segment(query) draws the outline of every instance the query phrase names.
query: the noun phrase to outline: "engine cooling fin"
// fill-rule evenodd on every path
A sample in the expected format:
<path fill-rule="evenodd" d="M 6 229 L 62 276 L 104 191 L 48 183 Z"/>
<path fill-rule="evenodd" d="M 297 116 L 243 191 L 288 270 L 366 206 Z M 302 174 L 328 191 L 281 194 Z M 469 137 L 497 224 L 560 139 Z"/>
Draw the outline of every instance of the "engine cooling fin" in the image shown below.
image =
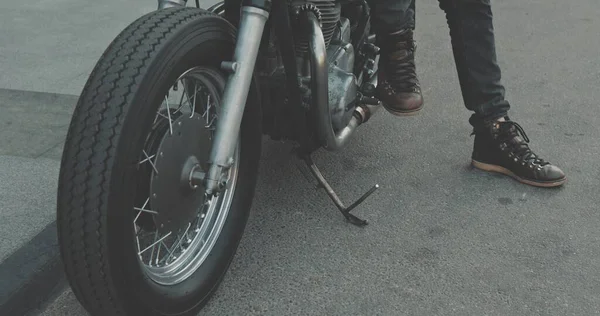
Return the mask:
<path fill-rule="evenodd" d="M 291 1 L 289 2 L 291 6 L 307 10 L 316 11 L 317 16 L 320 18 L 321 26 L 326 46 L 328 47 L 335 31 L 336 25 L 340 19 L 341 13 L 341 5 L 338 1 L 332 0 L 324 0 L 296 1 Z M 309 51 L 307 34 L 298 34 L 296 40 L 295 46 L 297 54 L 303 54 Z"/>

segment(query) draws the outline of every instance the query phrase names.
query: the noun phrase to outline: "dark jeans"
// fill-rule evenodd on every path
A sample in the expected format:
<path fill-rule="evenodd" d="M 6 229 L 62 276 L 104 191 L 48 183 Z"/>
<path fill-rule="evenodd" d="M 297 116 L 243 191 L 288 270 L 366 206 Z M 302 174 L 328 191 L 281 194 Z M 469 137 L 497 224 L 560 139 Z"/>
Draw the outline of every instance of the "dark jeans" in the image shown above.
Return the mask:
<path fill-rule="evenodd" d="M 501 82 L 501 71 L 497 63 L 496 56 L 493 22 L 490 0 L 439 0 L 440 8 L 445 11 L 447 20 L 450 30 L 451 42 L 463 98 L 466 108 L 475 112 L 471 121 L 494 119 L 505 115 L 510 107 L 509 102 L 505 98 L 505 90 Z M 407 28 L 415 29 L 415 0 L 368 0 L 372 9 L 373 27 L 378 34 L 384 34 Z"/>

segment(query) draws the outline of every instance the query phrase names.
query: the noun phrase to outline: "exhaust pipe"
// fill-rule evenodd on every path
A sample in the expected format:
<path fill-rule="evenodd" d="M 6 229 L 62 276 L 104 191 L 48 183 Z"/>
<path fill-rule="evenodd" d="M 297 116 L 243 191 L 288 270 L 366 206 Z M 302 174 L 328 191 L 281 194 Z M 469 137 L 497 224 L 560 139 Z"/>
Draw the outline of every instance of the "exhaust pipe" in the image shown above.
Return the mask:
<path fill-rule="evenodd" d="M 317 17 L 311 12 L 305 12 L 304 18 L 309 36 L 311 83 L 311 87 L 313 95 L 313 106 L 315 107 L 318 133 L 321 143 L 325 149 L 332 151 L 341 149 L 347 142 L 357 127 L 368 120 L 377 110 L 380 106 L 378 101 L 374 104 L 368 104 L 374 102 L 367 102 L 363 105 L 358 106 L 354 112 L 354 114 L 347 126 L 337 131 L 334 131 L 329 107 L 328 94 L 328 71 L 326 47 L 322 31 Z M 376 74 L 369 80 L 376 83 Z"/>

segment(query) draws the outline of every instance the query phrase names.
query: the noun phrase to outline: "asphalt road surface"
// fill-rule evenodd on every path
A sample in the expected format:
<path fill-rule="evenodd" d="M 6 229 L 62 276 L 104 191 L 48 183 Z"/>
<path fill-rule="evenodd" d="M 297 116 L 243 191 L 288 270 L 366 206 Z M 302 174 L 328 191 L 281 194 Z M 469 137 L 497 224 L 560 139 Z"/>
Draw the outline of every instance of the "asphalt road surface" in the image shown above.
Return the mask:
<path fill-rule="evenodd" d="M 598 116 L 600 93 L 600 45 L 598 41 L 600 5 L 597 0 L 506 0 L 493 2 L 498 52 L 508 99 L 512 102 L 511 118 L 523 125 L 536 151 L 568 172 L 569 183 L 561 189 L 539 189 L 526 186 L 504 177 L 482 173 L 469 168 L 472 139 L 453 63 L 445 17 L 434 0 L 417 1 L 417 63 L 427 105 L 418 117 L 396 118 L 383 111 L 362 127 L 348 147 L 339 153 L 319 152 L 315 159 L 345 202 L 355 199 L 376 182 L 382 188 L 355 211 L 372 223 L 362 230 L 345 223 L 324 192 L 316 189 L 314 181 L 305 179 L 286 145 L 265 140 L 258 190 L 248 227 L 230 272 L 202 315 L 592 315 L 600 313 L 600 173 L 596 163 L 600 149 L 600 120 Z M 94 14 L 87 18 L 73 9 L 58 19 L 45 18 L 49 26 L 60 24 L 66 31 L 79 26 L 69 21 L 80 21 L 98 40 L 86 35 L 85 30 L 70 31 L 70 41 L 50 48 L 28 44 L 26 38 L 0 36 L 2 50 L 11 49 L 19 54 L 0 56 L 1 67 L 16 68 L 19 63 L 34 70 L 28 59 L 43 66 L 42 71 L 61 73 L 62 84 L 50 80 L 51 74 L 22 72 L 21 79 L 9 80 L 11 73 L 3 73 L 2 88 L 25 89 L 30 82 L 43 91 L 77 94 L 94 62 L 113 36 L 138 14 L 121 7 L 133 8 L 131 2 L 110 0 L 114 6 L 95 4 L 116 21 Z M 68 290 L 46 309 L 44 316 L 87 315 Z M 70 64 L 56 55 L 63 50 L 80 63 Z M 155 7 L 155 1 L 145 1 L 139 12 Z M 15 28 L 3 13 L 3 30 Z M 46 5 L 49 1 L 34 1 L 16 6 Z M 41 61 L 30 56 L 42 56 L 46 50 L 53 53 Z M 52 34 L 60 42 L 60 34 Z"/>

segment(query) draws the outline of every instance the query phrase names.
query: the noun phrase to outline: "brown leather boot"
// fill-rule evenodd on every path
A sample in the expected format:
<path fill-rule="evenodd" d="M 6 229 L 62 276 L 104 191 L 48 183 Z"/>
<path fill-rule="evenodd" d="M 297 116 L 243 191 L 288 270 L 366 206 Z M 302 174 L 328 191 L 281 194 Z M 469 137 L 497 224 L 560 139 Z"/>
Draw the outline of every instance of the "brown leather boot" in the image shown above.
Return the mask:
<path fill-rule="evenodd" d="M 377 44 L 381 49 L 377 90 L 377 94 L 385 109 L 392 114 L 400 116 L 415 115 L 423 106 L 423 99 L 419 82 L 416 74 L 415 59 L 414 54 L 416 49 L 416 45 L 413 39 L 413 32 L 410 28 L 389 34 L 377 35 Z"/>

